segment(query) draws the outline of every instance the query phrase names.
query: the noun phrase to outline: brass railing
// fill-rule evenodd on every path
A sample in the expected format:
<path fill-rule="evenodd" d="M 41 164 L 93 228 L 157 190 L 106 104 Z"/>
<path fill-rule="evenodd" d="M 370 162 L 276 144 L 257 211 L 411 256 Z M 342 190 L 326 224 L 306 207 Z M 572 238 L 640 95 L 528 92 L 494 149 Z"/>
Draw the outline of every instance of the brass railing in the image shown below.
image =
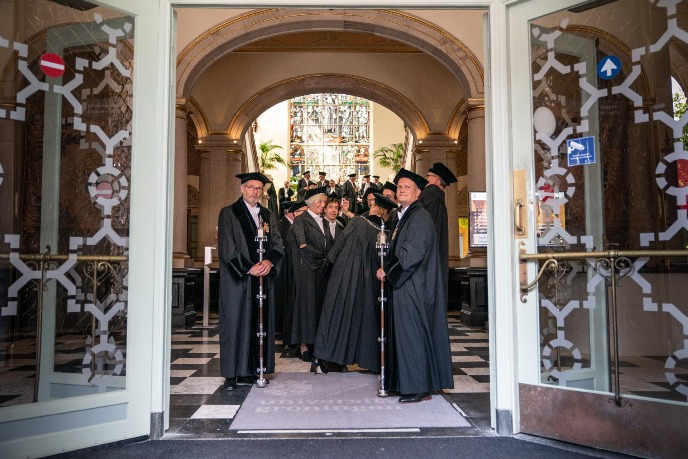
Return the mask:
<path fill-rule="evenodd" d="M 614 365 L 614 403 L 618 406 L 624 405 L 620 393 L 619 346 L 617 310 L 617 295 L 616 288 L 620 280 L 631 272 L 632 263 L 630 258 L 651 258 L 688 257 L 688 250 L 607 250 L 605 251 L 546 253 L 529 254 L 522 251 L 519 255 L 519 261 L 523 263 L 530 261 L 544 261 L 535 279 L 526 285 L 521 284 L 521 293 L 525 295 L 530 290 L 538 283 L 545 271 L 556 272 L 560 261 L 577 260 L 587 260 L 594 259 L 593 268 L 606 282 L 610 289 L 610 299 L 609 303 Z M 606 275 L 603 271 L 608 271 Z"/>
<path fill-rule="evenodd" d="M 41 342 L 43 322 L 43 293 L 46 287 L 46 272 L 52 270 L 53 263 L 66 261 L 70 259 L 70 254 L 51 254 L 49 245 L 44 253 L 36 254 L 18 254 L 19 260 L 35 263 L 41 274 L 37 279 L 36 316 L 36 345 L 35 360 L 36 372 L 33 399 L 35 403 L 38 399 L 38 391 L 40 376 L 40 368 L 42 344 Z M 120 274 L 121 270 L 115 268 L 114 264 L 128 262 L 129 257 L 122 255 L 76 255 L 76 263 L 85 264 L 84 273 L 89 276 L 92 288 L 93 301 L 95 304 L 98 298 L 97 292 L 99 283 L 103 276 L 109 276 L 114 282 L 114 288 L 121 292 L 124 290 L 123 278 Z M 92 345 L 96 346 L 96 339 L 99 335 L 95 316 L 91 315 L 91 335 Z M 89 384 L 96 375 L 95 367 L 96 359 L 92 358 L 90 362 L 91 375 L 88 380 Z M 7 253 L 0 253 L 0 260 L 9 260 L 11 255 Z"/>

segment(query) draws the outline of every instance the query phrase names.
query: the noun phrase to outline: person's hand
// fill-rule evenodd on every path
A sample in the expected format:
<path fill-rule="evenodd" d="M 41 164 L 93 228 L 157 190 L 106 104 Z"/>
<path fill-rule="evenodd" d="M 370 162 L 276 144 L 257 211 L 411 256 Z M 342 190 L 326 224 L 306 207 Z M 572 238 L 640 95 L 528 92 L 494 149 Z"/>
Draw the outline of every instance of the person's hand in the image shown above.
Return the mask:
<path fill-rule="evenodd" d="M 269 260 L 264 260 L 254 265 L 249 271 L 249 274 L 253 276 L 260 277 L 265 276 L 270 273 L 273 265 Z"/>
<path fill-rule="evenodd" d="M 385 280 L 385 273 L 383 269 L 384 268 L 379 268 L 376 273 L 376 277 L 381 281 Z"/>

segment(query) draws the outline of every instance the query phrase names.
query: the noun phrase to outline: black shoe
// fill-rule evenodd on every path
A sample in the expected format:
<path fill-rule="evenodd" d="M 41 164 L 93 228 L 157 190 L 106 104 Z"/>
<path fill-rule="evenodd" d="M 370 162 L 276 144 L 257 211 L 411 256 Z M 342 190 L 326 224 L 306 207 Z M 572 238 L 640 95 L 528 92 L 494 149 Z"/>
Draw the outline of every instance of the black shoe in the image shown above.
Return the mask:
<path fill-rule="evenodd" d="M 417 403 L 423 401 L 431 400 L 432 396 L 429 392 L 424 393 L 408 394 L 402 394 L 399 399 L 399 403 Z"/>
<path fill-rule="evenodd" d="M 300 354 L 301 361 L 307 362 L 311 361 L 313 357 L 310 351 L 306 351 Z"/>
<path fill-rule="evenodd" d="M 320 370 L 319 372 L 323 374 L 327 374 L 329 370 L 328 370 L 326 364 L 325 366 L 325 361 L 321 360 L 321 359 L 316 358 L 312 360 L 311 371 L 316 372 L 314 373 L 318 374 L 318 369 Z"/>
<path fill-rule="evenodd" d="M 290 349 L 284 352 L 283 357 L 288 358 L 299 358 L 300 356 L 300 352 L 298 348 L 294 348 L 296 349 Z"/>
<path fill-rule="evenodd" d="M 234 391 L 237 387 L 237 378 L 235 377 L 233 378 L 226 378 L 224 384 L 224 390 L 227 391 Z"/>
<path fill-rule="evenodd" d="M 254 375 L 250 375 L 252 376 L 246 376 L 240 377 L 239 376 L 237 381 L 239 385 L 251 385 L 255 384 L 258 380 L 260 376 Z M 269 382 L 266 378 L 266 384 L 269 384 Z"/>

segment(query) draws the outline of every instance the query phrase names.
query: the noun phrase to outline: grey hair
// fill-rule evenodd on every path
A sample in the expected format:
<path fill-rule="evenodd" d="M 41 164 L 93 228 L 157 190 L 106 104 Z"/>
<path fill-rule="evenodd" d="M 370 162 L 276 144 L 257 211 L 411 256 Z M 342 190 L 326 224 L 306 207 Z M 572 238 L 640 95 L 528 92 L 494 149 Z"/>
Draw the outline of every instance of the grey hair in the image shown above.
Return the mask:
<path fill-rule="evenodd" d="M 319 193 L 313 196 L 312 196 L 305 200 L 305 204 L 309 207 L 310 207 L 315 203 L 321 199 L 321 195 L 322 196 L 326 195 L 323 193 Z"/>

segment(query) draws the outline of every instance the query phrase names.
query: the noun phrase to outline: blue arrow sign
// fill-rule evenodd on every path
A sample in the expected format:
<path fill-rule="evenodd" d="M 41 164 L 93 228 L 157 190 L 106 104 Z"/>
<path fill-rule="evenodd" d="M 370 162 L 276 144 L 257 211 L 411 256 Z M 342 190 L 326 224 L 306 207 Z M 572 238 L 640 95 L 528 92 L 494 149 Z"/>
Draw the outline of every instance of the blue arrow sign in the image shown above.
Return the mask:
<path fill-rule="evenodd" d="M 567 140 L 567 146 L 568 166 L 575 166 L 588 164 L 592 164 L 596 162 L 595 145 L 595 139 L 593 135 L 588 137 L 584 137 Z"/>
<path fill-rule="evenodd" d="M 597 73 L 599 77 L 606 80 L 611 79 L 617 76 L 620 72 L 622 67 L 620 59 L 616 56 L 607 56 L 599 61 L 597 68 Z"/>

